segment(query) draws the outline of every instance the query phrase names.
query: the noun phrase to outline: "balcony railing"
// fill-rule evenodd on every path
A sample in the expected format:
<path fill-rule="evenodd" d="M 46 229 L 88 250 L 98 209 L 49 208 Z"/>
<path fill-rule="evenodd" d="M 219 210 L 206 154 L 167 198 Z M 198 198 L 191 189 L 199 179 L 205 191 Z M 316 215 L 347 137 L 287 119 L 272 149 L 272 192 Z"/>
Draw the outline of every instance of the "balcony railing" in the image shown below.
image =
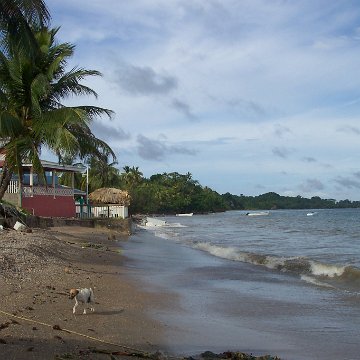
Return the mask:
<path fill-rule="evenodd" d="M 39 186 L 37 185 L 33 186 L 23 185 L 22 188 L 22 197 L 45 196 L 73 196 L 74 192 L 72 188 L 62 187 L 57 187 L 53 188 L 52 186 Z M 15 194 L 19 192 L 19 185 L 18 181 L 11 181 L 8 187 L 6 192 L 11 194 Z"/>
<path fill-rule="evenodd" d="M 73 196 L 74 194 L 73 189 L 69 188 L 63 188 L 61 187 L 57 188 L 41 186 L 23 186 L 22 189 L 22 193 L 23 197 L 42 196 Z"/>
<path fill-rule="evenodd" d="M 8 187 L 6 192 L 8 193 L 15 194 L 19 192 L 19 185 L 17 181 L 10 181 L 10 183 Z"/>

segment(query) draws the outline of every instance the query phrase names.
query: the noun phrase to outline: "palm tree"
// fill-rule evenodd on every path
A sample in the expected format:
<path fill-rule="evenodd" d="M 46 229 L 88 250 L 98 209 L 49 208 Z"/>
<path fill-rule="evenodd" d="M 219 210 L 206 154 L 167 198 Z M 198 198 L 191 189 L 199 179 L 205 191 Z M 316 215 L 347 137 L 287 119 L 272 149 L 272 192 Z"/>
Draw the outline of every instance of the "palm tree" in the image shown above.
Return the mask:
<path fill-rule="evenodd" d="M 125 183 L 127 188 L 130 190 L 137 186 L 142 182 L 143 178 L 143 174 L 139 169 L 139 167 L 134 167 L 124 166 L 123 168 L 124 172 L 122 175 L 122 177 Z"/>
<path fill-rule="evenodd" d="M 81 80 L 89 76 L 100 76 L 100 72 L 78 68 L 74 68 L 67 72 L 65 70 L 68 58 L 74 54 L 74 46 L 68 43 L 56 44 L 55 37 L 58 29 L 38 28 L 34 26 L 33 31 L 35 45 L 32 52 L 25 52 L 20 44 L 10 36 L 4 37 L 5 45 L 0 53 L 0 139 L 5 145 L 6 158 L 0 178 L 0 201 L 3 196 L 14 172 L 18 173 L 21 179 L 21 165 L 24 160 L 31 161 L 36 172 L 43 173 L 40 160 L 41 148 L 46 147 L 59 156 L 59 161 L 66 156 L 83 160 L 91 156 L 101 157 L 111 156 L 115 159 L 115 154 L 107 144 L 93 135 L 90 128 L 90 124 L 95 117 L 103 115 L 111 116 L 112 112 L 108 109 L 92 106 L 83 106 L 67 107 L 61 102 L 71 95 L 92 95 L 97 96 L 96 92 L 90 88 L 81 84 Z"/>
<path fill-rule="evenodd" d="M 111 163 L 106 155 L 101 158 L 94 157 L 90 159 L 89 164 L 89 183 L 90 191 L 93 191 L 99 188 L 106 187 L 111 187 L 116 188 L 120 187 L 121 182 L 119 169 L 115 167 L 118 163 L 115 161 Z"/>
<path fill-rule="evenodd" d="M 9 35 L 26 51 L 31 51 L 35 42 L 35 40 L 31 28 L 31 24 L 35 24 L 38 26 L 43 26 L 47 24 L 50 18 L 50 15 L 44 1 L 42 0 L 0 0 L 0 42 Z"/>
<path fill-rule="evenodd" d="M 62 185 L 69 186 L 69 187 L 73 186 L 77 189 L 86 190 L 86 177 L 83 186 L 83 180 L 86 175 L 85 170 L 84 173 L 74 173 L 66 172 L 62 173 L 59 177 L 59 183 Z M 84 164 L 80 162 L 76 162 L 74 158 L 71 156 L 67 155 L 62 159 L 61 163 L 64 165 L 70 165 L 79 167 L 84 169 Z"/>

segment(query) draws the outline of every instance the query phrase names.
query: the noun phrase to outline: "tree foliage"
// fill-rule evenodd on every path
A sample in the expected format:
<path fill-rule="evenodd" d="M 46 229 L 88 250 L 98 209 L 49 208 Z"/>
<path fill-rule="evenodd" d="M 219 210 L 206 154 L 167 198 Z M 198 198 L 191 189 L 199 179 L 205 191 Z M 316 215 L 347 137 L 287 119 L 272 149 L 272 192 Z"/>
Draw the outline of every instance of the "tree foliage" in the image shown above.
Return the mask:
<path fill-rule="evenodd" d="M 68 59 L 74 54 L 74 46 L 68 43 L 57 44 L 56 39 L 57 29 L 50 29 L 38 21 L 33 23 L 29 22 L 27 30 L 31 30 L 32 38 L 31 51 L 24 50 L 23 41 L 19 41 L 19 35 L 15 36 L 9 31 L 4 33 L 0 47 L 0 133 L 1 147 L 5 149 L 6 159 L 0 178 L 0 201 L 6 189 L 14 172 L 18 173 L 20 179 L 23 161 L 31 162 L 35 171 L 39 174 L 43 174 L 40 158 L 42 148 L 47 148 L 59 157 L 59 163 L 65 158 L 70 158 L 84 160 L 91 158 L 103 159 L 112 156 L 115 160 L 115 155 L 111 148 L 103 141 L 94 136 L 90 128 L 91 122 L 97 117 L 102 115 L 111 116 L 112 112 L 108 109 L 92 106 L 66 106 L 62 102 L 70 96 L 89 95 L 97 96 L 95 91 L 80 82 L 90 76 L 101 76 L 98 71 L 79 68 L 74 68 L 67 72 Z"/>
<path fill-rule="evenodd" d="M 299 195 L 294 197 L 282 196 L 274 192 L 267 193 L 256 196 L 235 195 L 228 193 L 221 195 L 207 186 L 203 186 L 188 173 L 183 175 L 177 172 L 155 174 L 146 179 L 138 167 L 124 166 L 122 174 L 111 168 L 117 163 L 109 164 L 107 172 L 97 161 L 90 161 L 90 173 L 99 178 L 108 173 L 113 174 L 108 179 L 107 186 L 127 190 L 131 196 L 130 213 L 154 214 L 200 213 L 216 212 L 230 210 L 244 210 L 307 209 L 360 207 L 360 202 L 352 202 L 348 200 L 337 201 L 333 199 L 322 199 L 317 196 L 310 198 L 304 198 Z"/>
<path fill-rule="evenodd" d="M 261 209 L 265 210 L 286 209 L 319 209 L 342 208 L 353 208 L 360 207 L 360 202 L 358 201 L 351 202 L 350 200 L 345 200 L 337 201 L 334 199 L 321 199 L 320 197 L 316 196 L 309 198 L 305 198 L 299 195 L 295 197 L 283 196 L 273 192 L 269 192 L 258 196 L 233 195 L 229 193 L 222 195 L 231 209 L 236 210 L 256 210 Z"/>

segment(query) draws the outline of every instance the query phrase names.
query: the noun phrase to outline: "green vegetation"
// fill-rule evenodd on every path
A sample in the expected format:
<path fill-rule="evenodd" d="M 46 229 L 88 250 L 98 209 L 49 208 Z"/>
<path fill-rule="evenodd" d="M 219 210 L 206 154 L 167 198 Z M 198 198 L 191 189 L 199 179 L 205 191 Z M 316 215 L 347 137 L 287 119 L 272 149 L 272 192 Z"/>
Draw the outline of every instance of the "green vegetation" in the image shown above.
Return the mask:
<path fill-rule="evenodd" d="M 229 209 L 225 201 L 221 195 L 207 187 L 202 187 L 197 181 L 192 179 L 192 175 L 189 173 L 183 175 L 176 172 L 159 174 L 152 175 L 150 178 L 145 178 L 138 167 L 134 167 L 125 166 L 122 173 L 115 167 L 116 163 L 109 164 L 104 157 L 101 161 L 94 161 L 90 159 L 88 163 L 89 169 L 89 193 L 101 187 L 113 187 L 128 191 L 132 199 L 130 209 L 130 213 L 165 213 L 170 214 L 175 213 L 198 212 L 196 213 L 223 211 Z M 76 186 L 82 190 L 86 190 L 86 178 L 76 178 Z M 68 178 L 61 179 L 63 184 L 67 184 Z"/>
<path fill-rule="evenodd" d="M 82 160 L 115 157 L 111 148 L 104 142 L 93 135 L 90 128 L 91 121 L 98 116 L 105 115 L 111 117 L 112 111 L 93 106 L 65 106 L 62 102 L 70 96 L 89 95 L 97 96 L 96 92 L 80 83 L 89 76 L 100 76 L 99 71 L 76 68 L 66 71 L 68 60 L 74 53 L 74 46 L 68 43 L 57 43 L 56 36 L 58 30 L 47 27 L 49 16 L 43 1 L 18 1 L 8 0 L 1 1 L 0 10 L 0 148 L 6 152 L 6 159 L 0 174 L 0 201 L 3 196 L 14 172 L 21 176 L 23 162 L 32 162 L 35 172 L 44 175 L 40 160 L 41 149 L 45 147 L 58 156 L 60 162 L 69 158 Z"/>
<path fill-rule="evenodd" d="M 203 187 L 195 180 L 193 180 L 191 174 L 182 175 L 176 172 L 152 175 L 149 179 L 143 179 L 138 183 L 127 188 L 132 198 L 130 209 L 132 213 L 164 213 L 169 214 L 173 213 L 204 212 L 210 212 L 223 211 L 227 209 L 226 203 L 219 194 L 207 187 Z"/>
<path fill-rule="evenodd" d="M 210 188 L 201 186 L 198 181 L 192 179 L 192 175 L 188 172 L 185 176 L 175 172 L 153 175 L 148 179 L 143 179 L 130 187 L 123 183 L 123 188 L 127 189 L 132 197 L 132 201 L 130 209 L 132 213 L 173 213 L 190 212 L 199 213 L 214 212 L 230 210 L 257 210 L 261 209 L 265 210 L 286 209 L 319 209 L 360 207 L 360 201 L 356 201 L 352 202 L 348 200 L 337 201 L 333 199 L 322 199 L 316 196 L 309 199 L 298 196 L 294 197 L 282 196 L 272 192 L 256 196 L 233 195 L 229 193 L 221 195 Z"/>
<path fill-rule="evenodd" d="M 334 199 L 322 199 L 317 196 L 309 198 L 304 198 L 299 195 L 295 197 L 283 196 L 273 192 L 269 192 L 258 196 L 246 196 L 242 195 L 238 196 L 227 193 L 222 196 L 230 208 L 230 209 L 243 210 L 243 209 L 250 210 L 265 209 L 263 210 L 280 209 L 319 209 L 342 208 L 356 208 L 360 207 L 360 201 L 355 201 L 345 200 L 337 201 Z"/>
<path fill-rule="evenodd" d="M 116 163 L 109 164 L 104 157 L 103 162 L 89 160 L 89 192 L 101 187 L 113 187 L 128 191 L 132 199 L 130 209 L 131 214 L 140 213 L 173 214 L 178 213 L 204 213 L 231 210 L 309 209 L 346 208 L 360 207 L 360 202 L 347 200 L 337 201 L 333 199 L 322 199 L 316 196 L 311 198 L 281 196 L 276 193 L 272 192 L 256 196 L 235 195 L 228 193 L 221 195 L 208 187 L 201 185 L 198 181 L 193 179 L 191 173 L 181 174 L 176 172 L 153 175 L 146 179 L 138 167 L 125 166 L 122 173 L 115 167 Z M 86 189 L 84 178 L 78 183 L 82 190 Z"/>

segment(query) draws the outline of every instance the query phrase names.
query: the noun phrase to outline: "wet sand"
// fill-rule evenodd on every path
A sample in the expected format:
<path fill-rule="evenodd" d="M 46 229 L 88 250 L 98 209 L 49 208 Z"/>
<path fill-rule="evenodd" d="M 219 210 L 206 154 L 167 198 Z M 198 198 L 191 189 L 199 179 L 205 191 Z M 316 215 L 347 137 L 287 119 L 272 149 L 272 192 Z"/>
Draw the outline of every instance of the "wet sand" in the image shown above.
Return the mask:
<path fill-rule="evenodd" d="M 295 277 L 248 264 L 220 259 L 173 241 L 155 237 L 149 232 L 142 230 L 132 236 L 132 241 L 125 245 L 124 251 L 134 264 L 129 266 L 125 263 L 131 276 L 138 281 L 143 282 L 145 290 L 150 291 L 155 288 L 157 292 L 173 293 L 176 300 L 171 310 L 158 308 L 151 311 L 152 316 L 169 325 L 165 332 L 165 344 L 170 352 L 187 355 L 199 353 L 206 350 L 217 352 L 228 350 L 239 350 L 258 355 L 273 354 L 289 360 L 352 360 L 360 358 L 360 346 L 358 341 L 360 334 L 360 320 L 358 316 L 358 299 L 343 298 L 336 292 L 310 285 Z"/>

